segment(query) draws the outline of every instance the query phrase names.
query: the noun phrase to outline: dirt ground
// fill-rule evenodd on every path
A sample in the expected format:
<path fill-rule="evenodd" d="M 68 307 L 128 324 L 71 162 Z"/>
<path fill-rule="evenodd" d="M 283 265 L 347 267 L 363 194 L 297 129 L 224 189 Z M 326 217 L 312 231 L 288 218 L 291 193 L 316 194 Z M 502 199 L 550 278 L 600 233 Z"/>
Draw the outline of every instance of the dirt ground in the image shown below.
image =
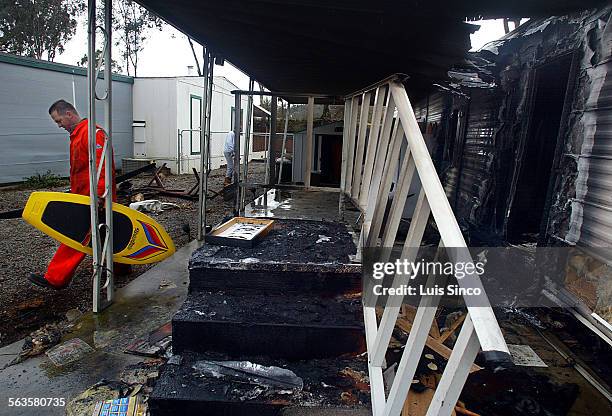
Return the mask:
<path fill-rule="evenodd" d="M 26 278 L 29 273 L 44 273 L 47 265 L 58 245 L 56 241 L 37 230 L 21 219 L 0 220 L 0 346 L 4 346 L 17 340 L 46 324 L 65 319 L 67 312 L 76 309 L 83 313 L 92 309 L 92 296 L 91 257 L 87 256 L 79 268 L 69 287 L 65 290 L 57 291 L 39 288 L 31 284 Z M 197 236 L 197 202 L 159 195 L 152 198 L 179 205 L 180 209 L 170 209 L 158 214 L 149 214 L 163 225 L 173 239 L 178 249 Z M 33 189 L 16 189 L 4 190 L 0 188 L 0 212 L 16 209 L 23 207 Z M 232 212 L 232 202 L 224 202 L 221 195 L 208 202 L 207 213 L 207 224 L 214 225 Z M 165 187 L 172 190 L 189 189 L 197 182 L 193 175 L 169 175 L 163 179 Z M 150 265 L 134 266 L 129 275 L 115 278 L 116 287 L 122 287 L 151 267 Z M 218 191 L 223 188 L 224 168 L 212 171 L 209 180 L 209 190 Z M 250 174 L 249 181 L 263 182 L 265 164 L 252 163 L 249 168 Z M 150 175 L 144 174 L 130 180 L 134 188 L 145 186 L 151 179 Z M 68 185 L 61 187 L 35 190 L 64 191 Z M 189 226 L 189 234 L 185 230 L 185 223 Z"/>

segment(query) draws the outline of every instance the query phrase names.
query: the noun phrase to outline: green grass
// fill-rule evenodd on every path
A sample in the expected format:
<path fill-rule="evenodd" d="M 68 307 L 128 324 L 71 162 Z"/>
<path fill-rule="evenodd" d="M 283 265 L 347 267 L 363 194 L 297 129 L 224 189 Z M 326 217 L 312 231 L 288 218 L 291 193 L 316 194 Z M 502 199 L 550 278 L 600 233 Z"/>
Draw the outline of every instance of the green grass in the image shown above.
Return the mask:
<path fill-rule="evenodd" d="M 50 171 L 45 172 L 44 174 L 38 173 L 29 177 L 24 178 L 23 188 L 34 189 L 50 188 L 57 187 L 67 185 L 68 181 L 54 174 Z"/>

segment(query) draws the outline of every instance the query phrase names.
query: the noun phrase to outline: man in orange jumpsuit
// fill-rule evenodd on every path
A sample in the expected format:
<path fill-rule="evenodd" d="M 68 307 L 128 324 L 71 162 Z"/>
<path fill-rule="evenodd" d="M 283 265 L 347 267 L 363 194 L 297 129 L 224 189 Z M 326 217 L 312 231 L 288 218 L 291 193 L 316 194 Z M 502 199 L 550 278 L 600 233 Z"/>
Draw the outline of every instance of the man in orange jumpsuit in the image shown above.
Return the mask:
<path fill-rule="evenodd" d="M 58 127 L 65 129 L 70 135 L 70 193 L 90 196 L 89 173 L 88 125 L 88 120 L 81 118 L 73 105 L 63 100 L 59 100 L 51 105 L 49 109 L 49 114 Z M 60 289 L 66 288 L 70 282 L 78 266 L 86 255 L 65 245 L 61 244 L 50 263 L 45 274 L 31 274 L 28 278 L 34 284 L 45 288 Z M 96 133 L 96 164 L 99 165 L 105 140 L 105 132 L 98 127 Z M 103 168 L 97 188 L 98 196 L 102 196 L 105 190 L 105 171 Z M 113 201 L 116 201 L 115 187 L 113 186 Z M 115 170 L 113 161 L 113 184 L 115 180 L 114 174 Z"/>

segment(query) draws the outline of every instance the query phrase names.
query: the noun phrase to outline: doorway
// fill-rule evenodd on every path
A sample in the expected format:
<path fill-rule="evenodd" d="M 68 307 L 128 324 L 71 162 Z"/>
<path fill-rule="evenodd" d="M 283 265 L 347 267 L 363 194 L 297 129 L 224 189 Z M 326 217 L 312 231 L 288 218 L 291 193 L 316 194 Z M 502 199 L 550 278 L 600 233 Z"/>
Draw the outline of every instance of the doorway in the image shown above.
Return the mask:
<path fill-rule="evenodd" d="M 536 68 L 534 73 L 532 110 L 519 166 L 520 171 L 511 205 L 507 226 L 507 236 L 510 243 L 537 242 L 541 232 L 545 232 L 545 208 L 547 204 L 549 189 L 551 183 L 553 166 L 564 108 L 565 100 L 572 63 L 572 55 L 568 54 L 540 66 Z"/>
<path fill-rule="evenodd" d="M 341 178 L 342 142 L 343 138 L 341 134 L 316 134 L 313 138 L 313 158 L 311 162 L 311 186 L 339 187 Z"/>

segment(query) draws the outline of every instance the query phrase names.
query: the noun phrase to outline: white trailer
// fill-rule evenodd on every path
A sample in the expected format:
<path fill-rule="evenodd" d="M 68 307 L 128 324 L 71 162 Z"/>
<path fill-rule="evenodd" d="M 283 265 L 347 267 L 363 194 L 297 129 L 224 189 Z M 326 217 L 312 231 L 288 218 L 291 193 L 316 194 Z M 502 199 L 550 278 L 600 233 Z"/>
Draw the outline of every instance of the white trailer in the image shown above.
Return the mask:
<path fill-rule="evenodd" d="M 49 106 L 58 99 L 64 99 L 73 103 L 82 117 L 88 117 L 87 82 L 86 69 L 74 66 L 0 53 L 0 141 L 2 148 L 0 155 L 0 184 L 6 183 L 19 182 L 30 176 L 49 172 L 64 177 L 69 176 L 69 135 L 52 121 L 48 113 Z M 132 157 L 132 77 L 113 74 L 113 92 L 112 127 L 115 164 L 117 168 L 121 167 L 121 159 Z M 105 128 L 103 104 L 97 103 L 97 123 Z M 98 88 L 99 95 L 103 95 L 102 81 Z"/>
<path fill-rule="evenodd" d="M 152 160 L 159 166 L 165 162 L 173 174 L 190 173 L 194 167 L 199 170 L 200 162 L 200 136 L 199 131 L 201 122 L 203 77 L 195 76 L 174 77 L 135 78 L 133 91 L 134 137 L 134 155 L 135 159 Z M 234 97 L 230 91 L 240 89 L 223 76 L 214 76 L 211 121 L 211 168 L 215 169 L 226 163 L 223 153 L 224 144 L 227 133 L 233 129 Z M 243 129 L 246 125 L 247 98 L 243 97 L 241 106 Z M 241 154 L 244 154 L 244 134 L 241 138 Z"/>

